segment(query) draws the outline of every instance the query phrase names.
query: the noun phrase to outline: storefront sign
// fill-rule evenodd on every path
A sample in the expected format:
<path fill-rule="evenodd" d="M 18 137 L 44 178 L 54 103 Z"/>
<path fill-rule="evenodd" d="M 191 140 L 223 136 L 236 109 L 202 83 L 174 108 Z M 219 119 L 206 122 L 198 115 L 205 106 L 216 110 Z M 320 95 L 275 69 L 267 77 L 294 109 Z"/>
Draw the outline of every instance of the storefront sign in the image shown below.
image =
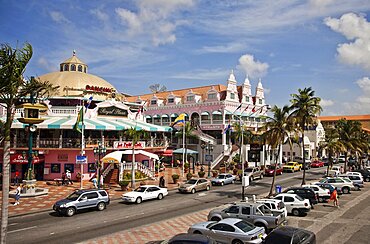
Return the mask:
<path fill-rule="evenodd" d="M 103 87 L 94 86 L 86 85 L 85 89 L 88 91 L 101 92 L 105 92 L 109 93 L 114 92 L 114 89 L 113 88 Z"/>
<path fill-rule="evenodd" d="M 13 154 L 10 159 L 11 161 L 11 163 L 16 164 L 27 164 L 28 162 L 27 155 L 19 154 Z"/>
<path fill-rule="evenodd" d="M 133 148 L 132 147 L 132 142 L 128 141 L 124 141 L 122 142 L 118 141 L 114 141 L 113 146 L 116 149 L 124 148 L 129 149 Z M 139 141 L 135 144 L 135 148 L 145 148 L 145 142 L 143 141 Z"/>
<path fill-rule="evenodd" d="M 105 115 L 112 116 L 127 117 L 128 115 L 128 111 L 124 109 L 119 108 L 114 106 L 110 107 L 108 107 L 100 108 L 98 110 L 98 115 Z"/>
<path fill-rule="evenodd" d="M 201 125 L 201 129 L 204 130 L 220 130 L 222 129 L 222 125 Z"/>
<path fill-rule="evenodd" d="M 58 154 L 58 161 L 59 161 L 63 162 L 68 161 L 68 154 Z"/>
<path fill-rule="evenodd" d="M 87 156 L 81 155 L 77 155 L 76 158 L 76 164 L 87 164 Z"/>

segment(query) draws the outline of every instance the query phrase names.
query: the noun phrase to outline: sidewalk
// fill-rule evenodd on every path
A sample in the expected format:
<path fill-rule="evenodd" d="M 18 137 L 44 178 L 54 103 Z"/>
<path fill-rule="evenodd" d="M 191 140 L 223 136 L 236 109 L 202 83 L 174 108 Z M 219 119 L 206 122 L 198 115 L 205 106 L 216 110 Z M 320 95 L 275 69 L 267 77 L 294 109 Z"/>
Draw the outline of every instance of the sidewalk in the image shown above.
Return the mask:
<path fill-rule="evenodd" d="M 14 199 L 12 198 L 9 199 L 9 216 L 11 217 L 40 212 L 53 210 L 52 209 L 53 204 L 57 201 L 64 198 L 70 194 L 75 190 L 80 189 L 80 183 L 75 181 L 73 185 L 63 186 L 56 186 L 53 181 L 48 183 L 54 183 L 50 185 L 45 181 L 37 181 L 37 187 L 45 188 L 49 190 L 48 194 L 43 196 L 27 198 L 21 198 L 19 205 L 14 206 Z M 185 177 L 181 177 L 181 168 L 166 168 L 165 170 L 159 173 L 159 177 L 164 175 L 165 184 L 169 191 L 177 189 L 178 185 L 173 183 L 172 176 L 174 174 L 180 175 L 180 178 L 178 182 L 185 180 Z M 125 192 L 121 190 L 120 186 L 116 185 L 113 185 L 107 190 L 112 201 L 113 200 L 120 199 L 121 195 Z M 86 189 L 93 188 L 93 184 L 91 182 L 85 181 L 83 183 L 83 188 Z M 159 181 L 157 180 L 149 180 L 144 183 L 149 184 L 158 185 Z M 2 201 L 2 191 L 0 191 L 0 208 Z M 11 186 L 10 190 L 14 190 L 16 186 Z M 135 186 L 139 186 L 138 181 Z M 197 170 L 195 175 L 197 176 Z"/>

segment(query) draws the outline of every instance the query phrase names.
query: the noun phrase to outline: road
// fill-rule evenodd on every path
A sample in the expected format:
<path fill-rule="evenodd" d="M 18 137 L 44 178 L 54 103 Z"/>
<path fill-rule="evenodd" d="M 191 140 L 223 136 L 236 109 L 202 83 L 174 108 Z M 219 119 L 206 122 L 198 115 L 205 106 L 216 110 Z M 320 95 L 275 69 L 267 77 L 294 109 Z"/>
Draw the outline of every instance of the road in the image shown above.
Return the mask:
<path fill-rule="evenodd" d="M 42 213 L 18 217 L 10 218 L 9 222 L 8 237 L 8 243 L 72 243 L 94 238 L 167 219 L 194 212 L 214 207 L 241 199 L 241 183 L 235 183 L 237 184 L 220 187 L 212 187 L 211 191 L 207 192 L 201 192 L 194 194 L 181 194 L 176 191 L 171 191 L 167 197 L 160 201 L 156 200 L 145 202 L 139 205 L 122 203 L 121 201 L 113 201 L 106 210 L 101 212 L 93 211 L 86 211 L 70 218 L 59 216 L 52 211 L 46 213 Z M 265 196 L 269 190 L 272 179 L 270 176 L 263 179 L 254 181 L 246 190 L 247 196 L 251 197 L 252 194 Z M 289 186 L 300 184 L 302 173 L 299 172 L 295 173 L 285 173 L 281 176 L 277 176 L 277 184 L 282 185 L 283 189 Z M 325 168 L 319 168 L 306 171 L 306 180 L 311 180 L 318 179 L 323 176 Z"/>

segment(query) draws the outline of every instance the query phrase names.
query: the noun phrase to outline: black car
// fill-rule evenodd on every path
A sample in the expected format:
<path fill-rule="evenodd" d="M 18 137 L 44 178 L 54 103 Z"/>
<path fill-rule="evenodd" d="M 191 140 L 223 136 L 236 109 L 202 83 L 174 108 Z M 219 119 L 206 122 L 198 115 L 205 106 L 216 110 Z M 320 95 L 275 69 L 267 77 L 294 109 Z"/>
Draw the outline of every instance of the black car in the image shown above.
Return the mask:
<path fill-rule="evenodd" d="M 182 234 L 178 234 L 173 237 L 167 242 L 163 242 L 163 243 L 174 244 L 188 244 L 192 243 L 201 244 L 212 244 L 217 243 L 209 237 L 199 234 L 192 234 L 180 233 Z"/>
<path fill-rule="evenodd" d="M 370 182 L 370 171 L 369 171 L 365 169 L 360 169 L 358 170 L 354 170 L 354 172 L 358 172 L 362 174 L 363 177 L 365 182 Z"/>
<path fill-rule="evenodd" d="M 299 244 L 315 244 L 316 242 L 316 237 L 314 233 L 300 228 L 297 228 L 289 226 L 280 226 L 268 234 L 263 242 L 263 243 L 268 244 L 292 244 L 290 243 Z"/>
<path fill-rule="evenodd" d="M 313 206 L 313 204 L 317 204 L 318 202 L 317 196 L 314 191 L 310 188 L 300 187 L 292 187 L 285 190 L 284 193 L 290 193 L 298 195 L 303 198 L 308 199 L 310 202 L 311 206 Z"/>

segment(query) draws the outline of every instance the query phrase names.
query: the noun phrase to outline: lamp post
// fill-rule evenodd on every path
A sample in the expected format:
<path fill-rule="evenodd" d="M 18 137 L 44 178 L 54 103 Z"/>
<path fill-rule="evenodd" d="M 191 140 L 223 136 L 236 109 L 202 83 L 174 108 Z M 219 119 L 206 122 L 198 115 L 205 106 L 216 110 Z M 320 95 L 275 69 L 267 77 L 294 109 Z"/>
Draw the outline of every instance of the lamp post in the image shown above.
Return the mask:
<path fill-rule="evenodd" d="M 204 150 L 206 147 L 206 145 L 203 141 L 202 144 L 200 146 L 202 150 L 202 155 L 201 160 L 202 166 L 204 163 Z"/>
<path fill-rule="evenodd" d="M 106 152 L 106 148 L 104 147 L 100 141 L 98 143 L 98 147 L 94 147 L 93 152 L 94 150 L 94 156 L 98 156 L 97 168 L 98 184 L 98 189 L 100 189 L 101 177 L 101 167 L 100 162 L 101 156 L 104 156 Z"/>
<path fill-rule="evenodd" d="M 212 177 L 211 176 L 210 169 L 211 171 L 211 161 L 213 161 L 209 159 L 211 159 L 211 153 L 213 150 L 213 146 L 209 141 L 205 148 L 208 152 L 209 157 L 207 161 L 208 161 L 208 178 Z"/>

